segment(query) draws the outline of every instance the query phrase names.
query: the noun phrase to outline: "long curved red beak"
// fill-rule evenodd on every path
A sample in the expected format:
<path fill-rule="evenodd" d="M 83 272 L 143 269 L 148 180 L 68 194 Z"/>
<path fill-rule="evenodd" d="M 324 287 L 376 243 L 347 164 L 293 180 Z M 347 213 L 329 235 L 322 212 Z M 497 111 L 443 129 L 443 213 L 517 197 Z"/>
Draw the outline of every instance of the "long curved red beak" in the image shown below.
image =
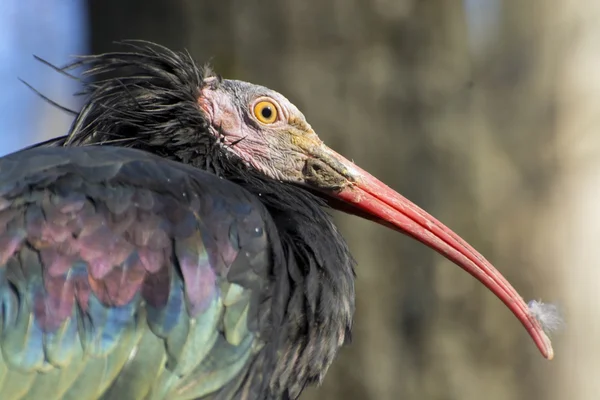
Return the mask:
<path fill-rule="evenodd" d="M 419 207 L 343 157 L 327 148 L 320 149 L 334 168 L 350 178 L 354 182 L 338 193 L 328 193 L 332 198 L 343 201 L 346 206 L 343 210 L 371 220 L 410 236 L 435 250 L 476 278 L 499 298 L 512 312 L 524 326 L 544 357 L 551 360 L 554 355 L 550 340 L 536 318 L 530 314 L 527 304 L 506 279 L 477 251 L 455 233 Z"/>

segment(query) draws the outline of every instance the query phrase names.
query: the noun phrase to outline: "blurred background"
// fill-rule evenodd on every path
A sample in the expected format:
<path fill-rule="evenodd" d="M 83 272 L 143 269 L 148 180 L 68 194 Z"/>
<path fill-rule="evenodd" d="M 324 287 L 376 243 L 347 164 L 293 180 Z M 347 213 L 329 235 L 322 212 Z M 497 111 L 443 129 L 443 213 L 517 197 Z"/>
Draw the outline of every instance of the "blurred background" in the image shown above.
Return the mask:
<path fill-rule="evenodd" d="M 342 351 L 320 388 L 308 390 L 302 399 L 518 400 L 522 399 L 577 400 L 600 399 L 600 299 L 596 292 L 600 273 L 600 3 L 582 0 L 279 0 L 88 0 L 1 0 L 0 13 L 0 154 L 66 132 L 71 117 L 48 105 L 18 81 L 20 77 L 61 104 L 77 109 L 77 84 L 33 60 L 33 53 L 61 66 L 73 55 L 118 49 L 115 39 L 148 39 L 178 50 L 188 49 L 200 64 L 210 60 L 221 75 L 262 84 L 282 92 L 302 110 L 314 128 L 327 143 L 445 222 L 491 260 L 527 300 L 541 298 L 559 305 L 568 323 L 554 338 L 555 361 L 544 361 L 521 326 L 500 301 L 460 269 L 420 244 L 368 222 L 339 215 L 338 221 L 358 261 L 357 309 L 353 343 Z"/>

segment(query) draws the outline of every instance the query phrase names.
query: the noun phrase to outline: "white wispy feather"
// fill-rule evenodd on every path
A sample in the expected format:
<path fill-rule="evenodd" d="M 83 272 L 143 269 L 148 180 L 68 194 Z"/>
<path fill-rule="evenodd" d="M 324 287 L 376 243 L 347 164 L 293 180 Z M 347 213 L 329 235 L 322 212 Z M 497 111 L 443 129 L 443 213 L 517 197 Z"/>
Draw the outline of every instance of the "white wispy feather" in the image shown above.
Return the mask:
<path fill-rule="evenodd" d="M 541 301 L 531 300 L 528 305 L 530 315 L 536 318 L 546 333 L 550 333 L 559 329 L 563 326 L 564 322 L 556 305 L 544 303 Z"/>

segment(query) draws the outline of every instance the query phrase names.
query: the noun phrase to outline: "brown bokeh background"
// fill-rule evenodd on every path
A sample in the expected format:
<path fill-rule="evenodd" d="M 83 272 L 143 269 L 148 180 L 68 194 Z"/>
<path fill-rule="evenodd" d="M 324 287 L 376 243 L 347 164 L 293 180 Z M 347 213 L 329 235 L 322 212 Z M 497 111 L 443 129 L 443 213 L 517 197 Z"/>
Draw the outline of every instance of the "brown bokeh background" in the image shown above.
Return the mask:
<path fill-rule="evenodd" d="M 600 54 L 600 4 L 585 0 L 503 1 L 497 19 L 474 32 L 461 0 L 236 0 L 202 1 L 182 0 L 89 0 L 90 52 L 116 50 L 115 39 L 145 39 L 176 49 L 188 49 L 199 62 L 211 61 L 222 75 L 261 84 L 282 92 L 302 110 L 313 127 L 328 144 L 442 220 L 490 259 L 528 300 L 540 298 L 560 304 L 568 324 L 554 339 L 556 358 L 550 363 L 541 357 L 519 323 L 494 296 L 464 272 L 424 246 L 368 222 L 341 215 L 337 218 L 358 261 L 357 309 L 353 343 L 342 351 L 320 388 L 307 390 L 302 399 L 531 400 L 600 400 L 600 300 L 594 289 L 600 282 Z"/>

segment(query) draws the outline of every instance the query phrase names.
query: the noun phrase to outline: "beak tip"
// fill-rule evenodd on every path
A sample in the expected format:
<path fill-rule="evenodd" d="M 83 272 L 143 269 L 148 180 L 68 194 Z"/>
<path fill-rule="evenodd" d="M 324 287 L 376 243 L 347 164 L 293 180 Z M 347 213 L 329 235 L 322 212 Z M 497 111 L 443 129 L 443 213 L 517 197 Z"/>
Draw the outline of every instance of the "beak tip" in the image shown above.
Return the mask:
<path fill-rule="evenodd" d="M 551 341 L 548 335 L 549 332 L 555 331 L 561 328 L 564 322 L 556 305 L 549 303 L 544 303 L 540 300 L 533 300 L 527 303 L 529 317 L 534 328 L 538 333 L 539 337 L 538 346 L 545 358 L 552 360 L 554 356 Z"/>
<path fill-rule="evenodd" d="M 544 333 L 542 336 L 543 344 L 544 344 L 542 352 L 544 357 L 549 361 L 553 359 L 554 357 L 554 353 L 552 345 L 550 340 L 548 336 Z"/>

